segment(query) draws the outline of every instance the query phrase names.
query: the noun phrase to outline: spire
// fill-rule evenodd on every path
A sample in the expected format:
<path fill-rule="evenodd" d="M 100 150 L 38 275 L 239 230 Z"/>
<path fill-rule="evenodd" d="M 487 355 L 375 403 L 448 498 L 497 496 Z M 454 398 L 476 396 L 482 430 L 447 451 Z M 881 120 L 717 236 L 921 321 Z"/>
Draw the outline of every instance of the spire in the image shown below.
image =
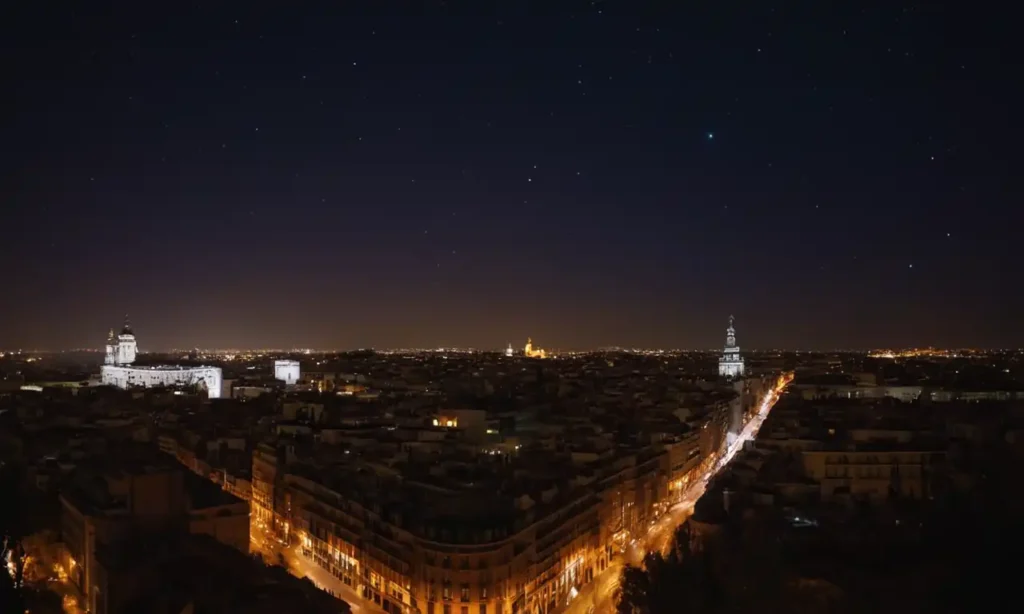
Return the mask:
<path fill-rule="evenodd" d="M 111 328 L 109 331 L 108 336 L 108 342 L 113 342 L 115 337 L 114 332 L 115 331 Z"/>
<path fill-rule="evenodd" d="M 127 313 L 125 316 L 123 330 L 122 328 L 121 334 L 125 334 L 128 335 L 133 334 L 132 331 L 129 319 Z"/>
<path fill-rule="evenodd" d="M 744 373 L 744 363 L 740 353 L 740 348 L 736 345 L 736 341 L 734 324 L 735 318 L 730 314 L 725 346 L 721 357 L 719 361 L 719 372 L 720 376 L 728 378 L 742 377 Z"/>

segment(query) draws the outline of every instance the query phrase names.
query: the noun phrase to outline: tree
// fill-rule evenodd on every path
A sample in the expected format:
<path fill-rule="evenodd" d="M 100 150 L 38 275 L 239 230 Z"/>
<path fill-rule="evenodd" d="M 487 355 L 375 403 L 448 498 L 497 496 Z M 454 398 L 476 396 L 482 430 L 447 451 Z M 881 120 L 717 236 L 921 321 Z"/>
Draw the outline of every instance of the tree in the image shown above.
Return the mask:
<path fill-rule="evenodd" d="M 619 614 L 667 614 L 676 612 L 701 613 L 720 612 L 723 603 L 721 587 L 713 571 L 714 567 L 711 551 L 703 547 L 701 542 L 695 538 L 688 523 L 684 523 L 677 531 L 671 548 L 667 555 L 656 553 L 650 554 L 645 557 L 642 567 L 628 566 L 623 570 L 616 607 Z"/>
<path fill-rule="evenodd" d="M 616 606 L 618 614 L 646 614 L 650 612 L 648 601 L 650 586 L 649 576 L 643 568 L 628 565 L 623 569 L 620 581 L 618 598 Z"/>
<path fill-rule="evenodd" d="M 23 612 L 25 608 L 23 585 L 25 558 L 21 543 L 23 522 L 21 505 L 20 480 L 13 466 L 8 463 L 0 463 L 0 498 L 4 503 L 0 508 L 0 573 L 0 612 Z"/>

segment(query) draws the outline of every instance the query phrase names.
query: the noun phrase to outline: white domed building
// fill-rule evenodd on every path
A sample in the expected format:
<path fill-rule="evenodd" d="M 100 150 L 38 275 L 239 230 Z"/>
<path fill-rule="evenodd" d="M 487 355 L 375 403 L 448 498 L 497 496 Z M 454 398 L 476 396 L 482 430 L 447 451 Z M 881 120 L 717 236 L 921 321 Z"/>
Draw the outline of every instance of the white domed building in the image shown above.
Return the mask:
<path fill-rule="evenodd" d="M 220 368 L 207 366 L 193 367 L 177 365 L 135 365 L 138 349 L 136 338 L 126 316 L 124 325 L 119 335 L 115 336 L 112 329 L 108 336 L 104 365 L 101 369 L 101 383 L 124 389 L 172 386 L 196 386 L 206 390 L 209 398 L 221 398 L 223 376 Z"/>

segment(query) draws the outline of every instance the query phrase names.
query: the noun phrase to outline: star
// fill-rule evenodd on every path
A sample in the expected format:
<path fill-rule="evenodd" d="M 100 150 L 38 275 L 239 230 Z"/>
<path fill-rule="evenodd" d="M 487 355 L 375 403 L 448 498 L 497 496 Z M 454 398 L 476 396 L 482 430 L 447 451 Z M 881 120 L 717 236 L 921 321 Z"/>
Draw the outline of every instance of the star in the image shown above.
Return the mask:
<path fill-rule="evenodd" d="M 709 140 L 713 140 L 715 136 L 713 132 L 709 132 L 707 133 L 706 134 L 706 138 Z"/>

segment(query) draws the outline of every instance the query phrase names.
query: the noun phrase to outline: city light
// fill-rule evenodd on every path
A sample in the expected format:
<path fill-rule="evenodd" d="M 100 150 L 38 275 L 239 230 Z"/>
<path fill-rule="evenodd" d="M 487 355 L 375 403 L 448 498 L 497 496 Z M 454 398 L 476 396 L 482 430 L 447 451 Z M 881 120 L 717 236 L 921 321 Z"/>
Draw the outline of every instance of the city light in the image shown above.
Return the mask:
<path fill-rule="evenodd" d="M 693 512 L 695 503 L 704 493 L 711 479 L 728 464 L 745 443 L 754 439 L 771 410 L 794 377 L 794 373 L 788 372 L 780 376 L 769 391 L 765 394 L 756 411 L 725 451 L 711 462 L 703 474 L 686 486 L 678 502 L 673 505 L 649 527 L 645 535 L 631 538 L 627 531 L 621 531 L 612 538 L 624 554 L 602 573 L 571 602 L 565 614 L 592 614 L 613 610 L 623 564 L 640 565 L 648 552 L 664 553 L 671 545 L 676 530 Z"/>

